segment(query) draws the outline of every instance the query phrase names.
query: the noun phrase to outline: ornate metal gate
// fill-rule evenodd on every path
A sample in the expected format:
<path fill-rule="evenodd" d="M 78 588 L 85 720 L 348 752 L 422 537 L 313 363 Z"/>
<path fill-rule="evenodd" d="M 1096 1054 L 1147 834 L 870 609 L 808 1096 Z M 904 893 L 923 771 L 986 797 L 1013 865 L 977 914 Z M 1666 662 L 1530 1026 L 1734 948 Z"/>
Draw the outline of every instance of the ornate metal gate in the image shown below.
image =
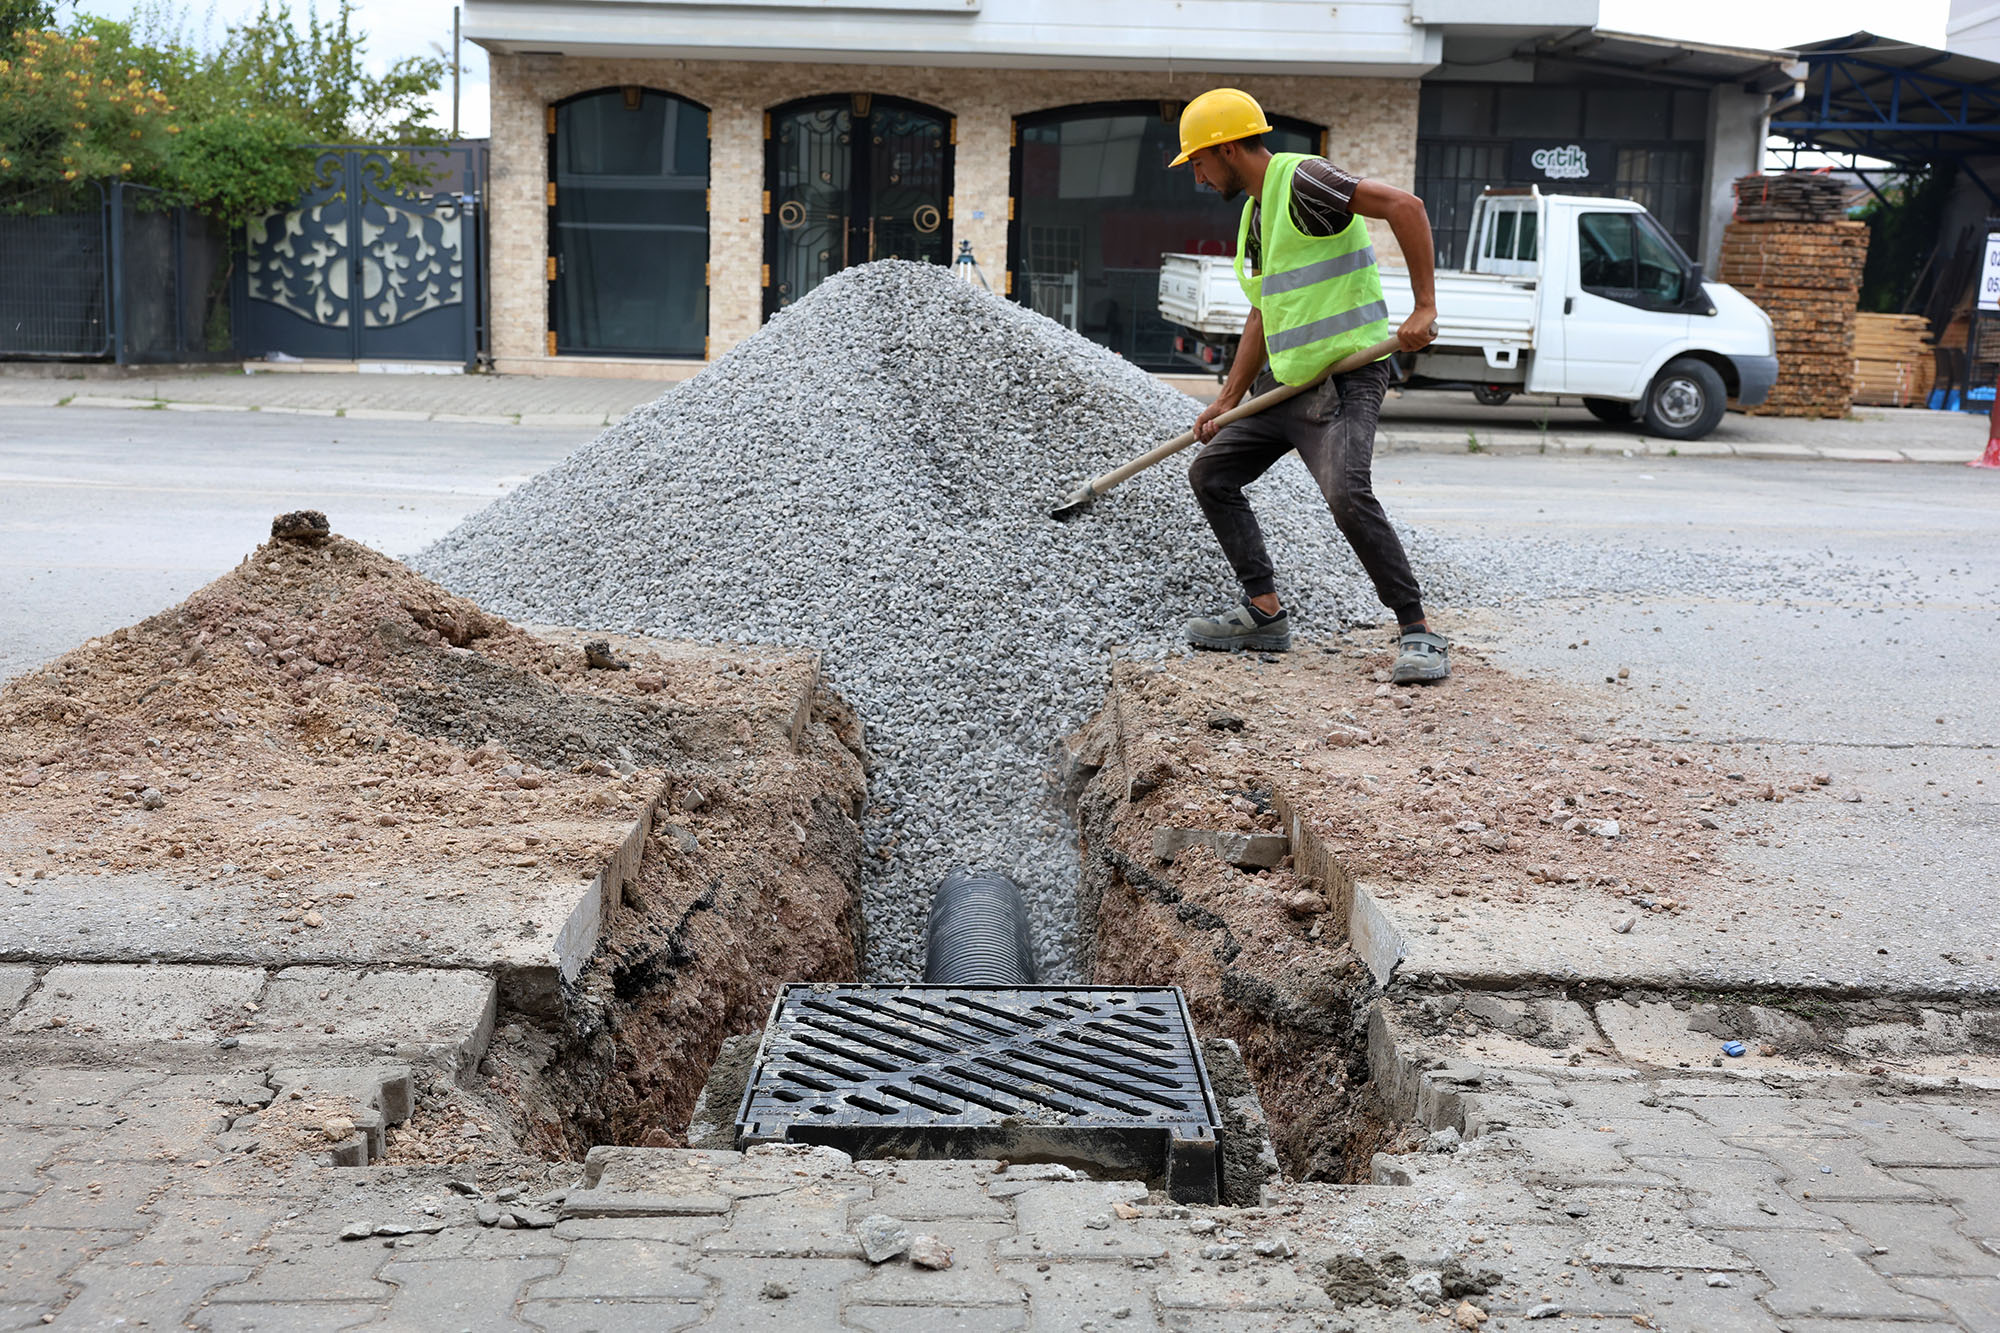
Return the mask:
<path fill-rule="evenodd" d="M 237 284 L 235 331 L 238 350 L 249 358 L 278 352 L 297 357 L 348 360 L 429 360 L 474 363 L 478 354 L 479 311 L 478 198 L 472 178 L 432 193 L 409 192 L 390 184 L 395 165 L 389 149 L 329 148 L 315 162 L 315 184 L 293 209 L 254 220 L 247 226 L 246 251 Z"/>

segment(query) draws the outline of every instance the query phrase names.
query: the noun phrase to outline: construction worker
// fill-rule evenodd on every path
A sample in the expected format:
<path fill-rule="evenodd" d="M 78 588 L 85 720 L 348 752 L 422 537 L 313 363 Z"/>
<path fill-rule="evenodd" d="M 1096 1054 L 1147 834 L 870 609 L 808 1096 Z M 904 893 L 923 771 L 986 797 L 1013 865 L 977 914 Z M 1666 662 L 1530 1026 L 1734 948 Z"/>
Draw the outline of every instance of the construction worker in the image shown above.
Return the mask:
<path fill-rule="evenodd" d="M 1280 600 L 1260 526 L 1242 489 L 1295 448 L 1318 484 L 1337 524 L 1401 628 L 1399 650 L 1390 678 L 1399 684 L 1442 680 L 1449 675 L 1446 641 L 1430 630 L 1406 553 L 1371 486 L 1373 438 L 1392 367 L 1388 358 L 1341 375 L 1254 416 L 1219 427 L 1216 420 L 1254 391 L 1310 382 L 1334 362 L 1389 338 L 1390 325 L 1365 217 L 1387 220 L 1407 262 L 1415 308 L 1395 334 L 1402 349 L 1413 352 L 1434 340 L 1433 240 L 1423 201 L 1406 191 L 1352 175 L 1321 156 L 1269 152 L 1260 137 L 1271 129 L 1258 102 L 1242 91 L 1224 88 L 1204 93 L 1186 105 L 1180 120 L 1181 152 L 1172 165 L 1191 164 L 1198 181 L 1231 201 L 1244 194 L 1235 272 L 1252 306 L 1235 359 L 1217 398 L 1199 416 L 1196 429 L 1205 446 L 1190 468 L 1191 487 L 1243 589 L 1243 602 L 1223 614 L 1188 622 L 1187 638 L 1201 648 L 1282 651 L 1290 647 L 1290 619 Z"/>

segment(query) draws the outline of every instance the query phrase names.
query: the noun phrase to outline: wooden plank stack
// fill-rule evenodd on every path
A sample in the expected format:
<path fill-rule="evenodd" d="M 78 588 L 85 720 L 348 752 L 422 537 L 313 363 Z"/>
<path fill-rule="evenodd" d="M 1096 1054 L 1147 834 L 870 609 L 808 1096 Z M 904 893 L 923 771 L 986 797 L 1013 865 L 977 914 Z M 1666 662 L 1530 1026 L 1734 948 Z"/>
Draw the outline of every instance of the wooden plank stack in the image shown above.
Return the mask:
<path fill-rule="evenodd" d="M 1717 278 L 1736 287 L 1765 311 L 1773 321 L 1780 364 L 1779 378 L 1765 404 L 1751 411 L 1765 415 L 1843 418 L 1851 407 L 1854 381 L 1853 344 L 1857 300 L 1869 240 L 1866 224 L 1844 220 L 1844 187 L 1827 177 L 1790 173 L 1774 177 L 1750 176 L 1736 180 L 1737 216 L 1726 228 Z"/>
<path fill-rule="evenodd" d="M 1838 220 L 1843 216 L 1846 185 L 1830 175 L 1792 172 L 1773 175 L 1755 175 L 1739 178 L 1733 183 L 1736 201 L 1735 220 L 1743 222 L 1817 222 Z"/>
<path fill-rule="evenodd" d="M 1928 320 L 1918 315 L 1861 313 L 1856 316 L 1853 351 L 1854 361 L 1853 402 L 1865 406 L 1925 406 L 1936 374 Z"/>

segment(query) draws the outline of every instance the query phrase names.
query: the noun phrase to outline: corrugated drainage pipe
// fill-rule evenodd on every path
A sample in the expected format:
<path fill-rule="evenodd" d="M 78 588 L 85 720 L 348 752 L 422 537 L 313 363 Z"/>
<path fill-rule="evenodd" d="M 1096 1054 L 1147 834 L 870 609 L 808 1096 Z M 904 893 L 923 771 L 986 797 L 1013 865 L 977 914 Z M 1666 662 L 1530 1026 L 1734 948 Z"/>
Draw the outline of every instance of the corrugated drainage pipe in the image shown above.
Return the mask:
<path fill-rule="evenodd" d="M 1027 913 L 1022 892 L 1013 881 L 995 872 L 958 870 L 950 873 L 934 894 L 928 918 L 923 981 L 927 984 L 973 987 L 980 986 L 1006 987 L 1036 984 L 1038 977 L 1030 940 Z"/>

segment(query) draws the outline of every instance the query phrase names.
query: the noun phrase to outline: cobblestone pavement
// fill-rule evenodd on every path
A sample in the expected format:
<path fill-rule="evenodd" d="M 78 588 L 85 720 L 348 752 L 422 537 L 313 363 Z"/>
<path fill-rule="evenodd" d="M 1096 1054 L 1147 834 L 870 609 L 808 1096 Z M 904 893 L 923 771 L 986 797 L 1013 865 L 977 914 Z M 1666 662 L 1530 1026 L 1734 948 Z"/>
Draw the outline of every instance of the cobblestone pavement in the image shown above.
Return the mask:
<path fill-rule="evenodd" d="M 312 1128 L 329 1076 L 14 1068 L 0 1082 L 0 1328 L 187 1327 L 212 1330 L 477 1329 L 1231 1330 L 1394 1329 L 1437 1315 L 1503 1329 L 1521 1321 L 1614 1321 L 1657 1329 L 1850 1332 L 1912 1325 L 1973 1330 L 2000 1328 L 2000 1103 L 1990 1082 L 1474 1066 L 1418 1053 L 1389 1060 L 1435 1134 L 1415 1153 L 1376 1156 L 1373 1184 L 1278 1186 L 1257 1209 L 1181 1207 L 1133 1182 L 1084 1180 L 1063 1167 L 969 1162 L 855 1162 L 830 1149 L 775 1147 L 733 1152 L 598 1148 L 585 1163 L 325 1168 L 300 1157 L 279 1113 L 298 1109 Z M 878 1214 L 951 1247 L 949 1269 L 863 1258 L 862 1220 Z"/>
<path fill-rule="evenodd" d="M 364 420 L 591 428 L 608 424 L 673 387 L 662 381 L 557 376 L 285 373 L 219 374 L 79 380 L 0 377 L 0 405 L 110 409 L 150 409 L 319 415 Z M 1861 408 L 1845 421 L 1813 421 L 1732 414 L 1705 440 L 1677 444 L 1598 422 L 1575 399 L 1523 398 L 1500 408 L 1482 408 L 1462 394 L 1424 391 L 1396 396 L 1386 405 L 1377 447 L 1383 452 L 1603 454 L 1652 457 L 1738 457 L 1773 460 L 1964 463 L 1981 455 L 1987 419 L 1963 413 Z M 1206 380 L 1181 378 L 1171 381 L 1197 396 L 1213 393 Z"/>

